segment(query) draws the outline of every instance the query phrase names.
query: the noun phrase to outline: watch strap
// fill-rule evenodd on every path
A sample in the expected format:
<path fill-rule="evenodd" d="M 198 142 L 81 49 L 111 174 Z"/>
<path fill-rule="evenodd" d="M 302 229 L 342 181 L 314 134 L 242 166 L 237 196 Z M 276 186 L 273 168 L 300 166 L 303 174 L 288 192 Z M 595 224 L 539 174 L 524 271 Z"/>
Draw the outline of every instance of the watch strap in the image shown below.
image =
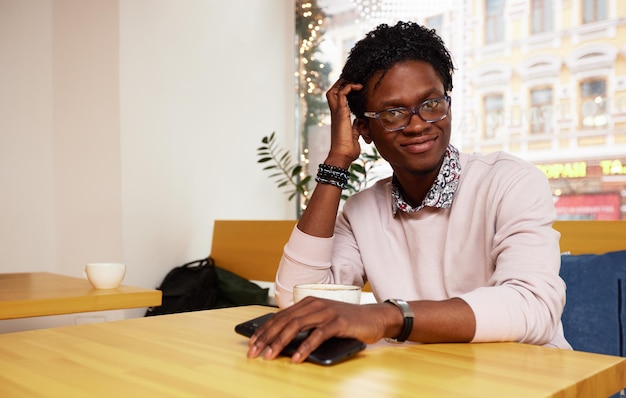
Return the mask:
<path fill-rule="evenodd" d="M 410 306 L 405 300 L 397 299 L 389 299 L 384 302 L 389 303 L 394 305 L 400 309 L 404 318 L 404 321 L 402 329 L 400 333 L 397 337 L 393 338 L 386 339 L 391 342 L 401 343 L 406 341 L 412 332 L 414 320 L 414 315 L 413 311 Z"/>

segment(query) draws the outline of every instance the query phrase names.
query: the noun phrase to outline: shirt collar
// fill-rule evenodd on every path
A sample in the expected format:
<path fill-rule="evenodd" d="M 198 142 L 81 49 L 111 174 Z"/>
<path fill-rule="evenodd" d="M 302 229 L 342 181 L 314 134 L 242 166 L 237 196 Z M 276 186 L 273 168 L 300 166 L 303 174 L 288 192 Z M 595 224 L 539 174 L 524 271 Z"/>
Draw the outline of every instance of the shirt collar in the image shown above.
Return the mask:
<path fill-rule="evenodd" d="M 461 167 L 459 157 L 459 151 L 453 146 L 449 144 L 444 156 L 443 162 L 436 179 L 426 196 L 420 205 L 416 207 L 411 206 L 403 197 L 395 176 L 392 180 L 392 212 L 394 217 L 398 211 L 409 213 L 415 213 L 427 206 L 438 208 L 450 208 L 458 185 L 461 171 Z"/>

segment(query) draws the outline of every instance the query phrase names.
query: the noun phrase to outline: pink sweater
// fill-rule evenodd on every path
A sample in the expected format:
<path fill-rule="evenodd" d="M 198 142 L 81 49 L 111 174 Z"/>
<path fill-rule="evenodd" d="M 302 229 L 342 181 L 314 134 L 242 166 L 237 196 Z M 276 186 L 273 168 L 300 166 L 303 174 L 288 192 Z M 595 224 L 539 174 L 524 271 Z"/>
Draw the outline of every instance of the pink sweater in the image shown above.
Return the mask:
<path fill-rule="evenodd" d="M 559 233 L 551 227 L 556 215 L 549 186 L 545 177 L 534 165 L 502 152 L 485 155 L 477 154 L 461 154 L 462 172 L 452 207 L 448 209 L 425 208 L 414 214 L 400 212 L 394 217 L 391 211 L 391 178 L 377 182 L 374 186 L 350 197 L 338 217 L 333 238 L 320 238 L 307 235 L 295 228 L 285 248 L 276 279 L 276 298 L 279 306 L 284 307 L 292 304 L 292 287 L 297 284 L 318 282 L 362 285 L 368 281 L 378 302 L 391 298 L 410 300 L 441 300 L 459 296 L 471 306 L 477 320 L 474 342 L 513 341 L 571 349 L 564 337 L 560 319 L 565 303 L 565 284 L 559 276 L 560 260 Z"/>

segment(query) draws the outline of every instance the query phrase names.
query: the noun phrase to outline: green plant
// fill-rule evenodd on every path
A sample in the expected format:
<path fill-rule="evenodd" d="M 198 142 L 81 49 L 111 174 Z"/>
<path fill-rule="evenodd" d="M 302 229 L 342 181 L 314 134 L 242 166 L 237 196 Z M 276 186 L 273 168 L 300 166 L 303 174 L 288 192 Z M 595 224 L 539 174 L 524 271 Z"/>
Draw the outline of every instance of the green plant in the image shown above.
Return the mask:
<path fill-rule="evenodd" d="M 347 193 L 342 193 L 342 199 L 346 199 L 351 195 L 358 192 L 367 187 L 368 184 L 374 180 L 370 172 L 375 165 L 381 158 L 381 157 L 376 148 L 373 146 L 370 148 L 371 152 L 362 152 L 357 160 L 351 164 L 349 169 L 350 173 L 350 177 L 347 189 Z"/>
<path fill-rule="evenodd" d="M 310 191 L 308 185 L 311 180 L 311 176 L 302 173 L 303 169 L 302 165 L 294 162 L 291 155 L 287 150 L 280 148 L 276 142 L 275 131 L 269 135 L 262 138 L 262 145 L 257 149 L 258 163 L 271 163 L 262 169 L 267 170 L 272 172 L 269 177 L 276 180 L 279 189 L 287 188 L 288 200 L 292 200 L 297 194 L 300 194 L 305 205 L 307 204 L 310 196 Z M 350 175 L 348 186 L 342 195 L 342 199 L 346 199 L 351 195 L 365 188 L 373 179 L 370 172 L 375 165 L 381 158 L 375 147 L 371 147 L 371 152 L 363 152 L 356 161 L 352 163 L 349 169 Z"/>
<path fill-rule="evenodd" d="M 262 169 L 274 172 L 269 176 L 277 181 L 278 189 L 288 187 L 286 193 L 289 194 L 288 200 L 292 200 L 299 193 L 307 204 L 309 193 L 308 186 L 311 176 L 307 175 L 302 179 L 300 175 L 303 167 L 299 163 L 294 164 L 290 153 L 284 149 L 279 147 L 275 139 L 275 131 L 269 135 L 262 138 L 262 146 L 256 149 L 259 157 L 258 163 L 271 163 Z"/>

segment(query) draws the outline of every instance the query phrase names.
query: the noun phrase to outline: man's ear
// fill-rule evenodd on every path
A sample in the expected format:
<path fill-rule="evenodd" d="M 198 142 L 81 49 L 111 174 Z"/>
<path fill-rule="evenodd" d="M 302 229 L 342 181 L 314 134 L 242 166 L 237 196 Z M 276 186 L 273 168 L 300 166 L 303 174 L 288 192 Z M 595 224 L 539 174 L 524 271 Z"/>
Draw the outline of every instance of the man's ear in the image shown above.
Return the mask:
<path fill-rule="evenodd" d="M 369 124 L 367 120 L 361 118 L 357 118 L 354 122 L 356 128 L 360 135 L 367 144 L 373 143 L 372 142 L 372 140 L 369 129 Z"/>

